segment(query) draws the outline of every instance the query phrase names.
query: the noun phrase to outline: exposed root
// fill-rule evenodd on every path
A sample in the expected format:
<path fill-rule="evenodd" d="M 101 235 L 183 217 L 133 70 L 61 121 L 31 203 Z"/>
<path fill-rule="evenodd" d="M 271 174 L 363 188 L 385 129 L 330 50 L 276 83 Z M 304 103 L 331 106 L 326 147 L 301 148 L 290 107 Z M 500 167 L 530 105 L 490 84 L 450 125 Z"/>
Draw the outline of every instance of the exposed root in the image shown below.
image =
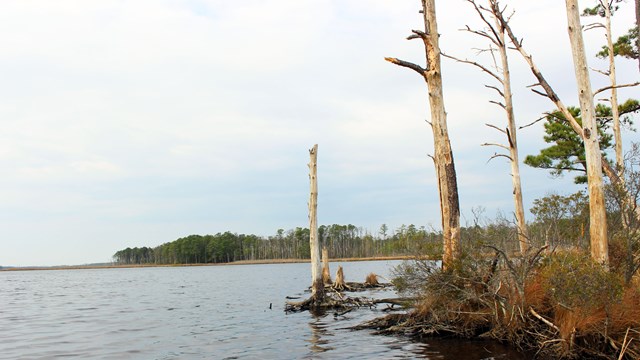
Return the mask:
<path fill-rule="evenodd" d="M 335 314 L 343 314 L 355 308 L 364 307 L 372 308 L 378 303 L 383 303 L 380 301 L 376 302 L 376 300 L 363 297 L 352 297 L 344 296 L 339 293 L 326 293 L 323 299 L 319 301 L 312 297 L 301 302 L 286 302 L 285 308 L 285 312 L 299 312 L 304 311 L 319 312 L 323 313 L 328 311 L 335 310 L 340 311 Z"/>
<path fill-rule="evenodd" d="M 338 269 L 336 274 L 336 278 L 333 284 L 333 289 L 339 291 L 343 291 L 348 288 L 348 287 L 344 279 L 344 275 L 342 266 L 338 266 Z"/>

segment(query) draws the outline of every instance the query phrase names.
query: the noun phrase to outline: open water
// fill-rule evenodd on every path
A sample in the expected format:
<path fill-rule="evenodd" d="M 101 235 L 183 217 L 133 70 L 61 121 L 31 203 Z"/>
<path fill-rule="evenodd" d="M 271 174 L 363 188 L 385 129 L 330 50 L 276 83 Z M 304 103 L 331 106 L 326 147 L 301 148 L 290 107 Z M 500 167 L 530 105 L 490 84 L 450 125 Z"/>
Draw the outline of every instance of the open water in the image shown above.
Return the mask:
<path fill-rule="evenodd" d="M 413 359 L 526 359 L 521 355 L 497 343 L 450 340 L 430 340 L 424 343 L 417 343 L 405 338 L 375 335 L 368 331 L 351 331 L 348 327 L 385 314 L 383 305 L 373 309 L 359 309 L 338 317 L 331 313 L 320 318 L 307 313 L 284 314 L 285 296 L 309 296 L 304 291 L 310 280 L 310 264 L 252 265 L 37 271 L 0 271 L 0 359 L 48 359 L 67 358 L 90 359 Z M 362 281 L 370 271 L 388 277 L 391 269 L 400 262 L 394 261 L 342 263 L 347 281 Z M 357 293 L 357 296 L 394 297 L 393 291 Z M 331 269 L 334 274 L 338 264 L 331 262 Z"/>

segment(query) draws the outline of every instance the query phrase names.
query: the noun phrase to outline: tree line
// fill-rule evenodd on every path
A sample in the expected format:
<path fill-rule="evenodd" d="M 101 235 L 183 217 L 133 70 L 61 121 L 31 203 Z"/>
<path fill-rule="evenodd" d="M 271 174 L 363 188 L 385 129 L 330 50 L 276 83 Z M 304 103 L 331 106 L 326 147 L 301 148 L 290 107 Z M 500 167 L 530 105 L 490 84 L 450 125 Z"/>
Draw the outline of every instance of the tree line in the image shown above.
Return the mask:
<path fill-rule="evenodd" d="M 289 230 L 278 229 L 275 235 L 267 237 L 226 232 L 213 235 L 191 235 L 154 247 L 130 247 L 117 251 L 113 256 L 113 263 L 118 264 L 182 264 L 225 263 L 246 260 L 299 259 L 308 259 L 310 255 L 309 237 L 310 233 L 308 228 L 297 227 Z M 440 235 L 433 231 L 428 231 L 424 226 L 419 228 L 414 225 L 402 225 L 391 234 L 387 234 L 389 228 L 383 224 L 378 234 L 372 234 L 363 228 L 351 224 L 345 225 L 334 224 L 318 226 L 318 235 L 324 245 L 328 250 L 331 258 L 357 258 L 406 255 L 415 253 L 416 249 L 428 242 L 440 243 Z"/>

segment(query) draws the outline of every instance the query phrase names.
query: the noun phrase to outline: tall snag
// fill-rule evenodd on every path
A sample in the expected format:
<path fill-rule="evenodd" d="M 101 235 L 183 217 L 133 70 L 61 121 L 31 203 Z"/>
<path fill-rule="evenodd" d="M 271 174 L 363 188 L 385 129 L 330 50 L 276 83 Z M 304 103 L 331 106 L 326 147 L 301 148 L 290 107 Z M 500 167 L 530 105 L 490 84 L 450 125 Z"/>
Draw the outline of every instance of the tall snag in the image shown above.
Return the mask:
<path fill-rule="evenodd" d="M 395 58 L 388 57 L 384 59 L 396 65 L 408 68 L 417 72 L 426 81 L 428 90 L 431 116 L 431 125 L 434 142 L 434 159 L 439 190 L 443 237 L 443 256 L 442 263 L 443 269 L 447 268 L 453 260 L 457 258 L 460 250 L 460 213 L 456 174 L 454 160 L 448 133 L 446 115 L 443 96 L 440 57 L 439 38 L 436 15 L 435 0 L 422 0 L 422 10 L 424 25 L 424 31 L 418 30 L 412 30 L 412 34 L 407 39 L 421 39 L 424 44 L 426 59 L 426 64 L 425 68 L 413 63 Z"/>
<path fill-rule="evenodd" d="M 513 31 L 508 24 L 508 21 L 500 14 L 498 20 L 502 23 L 514 49 L 520 53 L 529 66 L 532 73 L 538 82 L 531 86 L 531 90 L 537 94 L 546 97 L 553 102 L 556 107 L 568 122 L 568 123 L 577 135 L 584 140 L 585 134 L 582 127 L 571 113 L 567 107 L 561 100 L 534 62 L 532 56 L 526 52 L 523 46 L 523 40 L 517 38 Z M 620 188 L 626 201 L 631 204 L 635 204 L 635 201 L 625 188 L 621 185 L 622 181 L 615 170 L 607 160 L 601 156 L 601 162 L 602 170 L 614 185 Z M 640 207 L 634 207 L 633 210 L 636 220 L 640 220 Z M 628 86 L 632 86 L 637 84 L 630 84 L 626 85 L 618 85 L 618 87 Z M 535 89 L 536 86 L 540 86 L 543 91 Z M 595 92 L 604 91 L 602 89 Z"/>
<path fill-rule="evenodd" d="M 581 106 L 583 117 L 581 126 L 563 103 L 532 60 L 532 56 L 527 53 L 522 46 L 522 41 L 517 39 L 504 17 L 500 14 L 499 19 L 503 25 L 510 39 L 515 50 L 519 51 L 529 65 L 532 72 L 538 81 L 537 85 L 543 87 L 544 93 L 532 88 L 535 93 L 548 97 L 565 117 L 573 129 L 584 141 L 587 160 L 590 204 L 590 228 L 591 254 L 593 259 L 606 265 L 608 261 L 608 243 L 606 231 L 606 217 L 602 177 L 603 169 L 613 181 L 619 181 L 619 177 L 600 153 L 595 122 L 595 112 L 593 104 L 593 94 L 591 90 L 586 63 L 586 59 L 578 9 L 576 0 L 566 0 L 569 35 L 570 37 Z"/>
<path fill-rule="evenodd" d="M 317 154 L 318 146 L 316 143 L 313 148 L 309 150 L 310 156 L 309 170 L 310 186 L 309 214 L 310 244 L 312 283 L 312 288 L 311 303 L 317 305 L 321 303 L 324 297 L 324 285 L 322 277 L 321 250 L 318 237 L 317 212 L 317 198 L 318 194 L 317 181 Z"/>
<path fill-rule="evenodd" d="M 505 111 L 507 118 L 507 128 L 503 129 L 493 125 L 486 125 L 501 132 L 506 136 L 508 145 L 485 143 L 485 146 L 493 145 L 508 150 L 509 154 L 495 154 L 491 159 L 498 157 L 505 157 L 510 161 L 515 214 L 518 231 L 518 240 L 521 253 L 525 253 L 528 248 L 528 233 L 525 218 L 519 163 L 517 139 L 517 132 L 511 86 L 511 79 L 507 54 L 507 47 L 505 39 L 505 29 L 502 23 L 498 20 L 498 16 L 502 16 L 504 9 L 501 10 L 497 0 L 488 0 L 489 8 L 477 4 L 475 0 L 466 0 L 472 5 L 483 22 L 487 26 L 487 30 L 473 30 L 467 26 L 466 30 L 472 33 L 488 39 L 493 46 L 486 50 L 493 56 L 496 49 L 500 57 L 500 65 L 496 62 L 494 57 L 494 70 L 473 61 L 454 59 L 458 61 L 476 66 L 494 78 L 501 85 L 501 89 L 495 86 L 485 85 L 486 87 L 495 90 L 505 102 L 490 101 L 499 106 Z M 494 18 L 493 22 L 486 18 L 485 13 Z"/>
<path fill-rule="evenodd" d="M 600 27 L 604 28 L 606 36 L 607 44 L 606 49 L 609 66 L 607 71 L 597 71 L 609 77 L 610 82 L 610 86 L 596 91 L 594 96 L 600 92 L 610 89 L 611 94 L 609 100 L 611 107 L 611 112 L 613 123 L 613 130 L 615 145 L 616 169 L 620 182 L 617 186 L 622 192 L 626 188 L 625 179 L 623 146 L 622 142 L 621 125 L 617 93 L 617 83 L 615 61 L 614 40 L 613 40 L 611 19 L 614 11 L 619 8 L 615 5 L 623 0 L 598 0 L 598 5 L 593 8 L 587 8 L 584 12 L 585 15 L 599 15 L 605 19 L 604 23 L 596 23 L 587 27 L 588 29 Z M 630 223 L 630 219 L 627 211 L 622 211 L 622 223 L 623 227 L 628 228 Z M 628 209 L 633 206 L 628 199 L 623 199 L 623 208 Z M 628 84 L 634 86 L 638 84 Z"/>
<path fill-rule="evenodd" d="M 591 252 L 592 258 L 599 263 L 608 265 L 608 245 L 605 200 L 600 148 L 598 138 L 595 110 L 583 39 L 578 4 L 577 0 L 566 0 L 566 4 L 569 36 L 571 45 L 581 110 L 583 137 L 586 158 L 588 183 L 590 218 L 590 230 Z"/>

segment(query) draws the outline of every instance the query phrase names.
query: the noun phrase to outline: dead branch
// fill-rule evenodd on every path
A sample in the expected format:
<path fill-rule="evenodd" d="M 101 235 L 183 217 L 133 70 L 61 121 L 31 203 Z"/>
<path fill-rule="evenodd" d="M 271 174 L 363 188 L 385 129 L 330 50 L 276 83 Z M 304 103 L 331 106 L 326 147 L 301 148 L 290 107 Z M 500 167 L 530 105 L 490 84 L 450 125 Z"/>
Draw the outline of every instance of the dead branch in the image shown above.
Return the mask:
<path fill-rule="evenodd" d="M 487 163 L 494 159 L 499 157 L 503 157 L 511 161 L 513 161 L 513 160 L 509 155 L 496 153 L 492 156 L 491 156 L 487 162 Z"/>
<path fill-rule="evenodd" d="M 492 71 L 486 67 L 476 62 L 468 60 L 463 60 L 446 54 L 441 52 L 441 56 L 454 60 L 458 62 L 469 64 L 475 66 L 479 68 L 484 72 L 485 72 L 497 80 L 498 82 L 503 83 L 503 80 L 496 74 Z"/>
<path fill-rule="evenodd" d="M 484 143 L 480 145 L 483 146 L 494 146 L 502 148 L 508 150 L 509 148 L 510 147 L 501 144 L 493 143 Z"/>
<path fill-rule="evenodd" d="M 593 95 L 594 97 L 601 92 L 608 90 L 628 87 L 634 87 L 640 85 L 640 82 L 637 82 L 633 83 L 618 85 L 612 86 L 614 85 L 612 85 L 599 89 L 593 93 Z"/>
<path fill-rule="evenodd" d="M 405 67 L 415 71 L 424 77 L 427 70 L 416 64 L 406 61 L 395 58 L 389 57 L 385 57 L 385 60 L 392 63 L 402 67 Z"/>
<path fill-rule="evenodd" d="M 491 100 L 488 102 L 499 106 L 505 110 L 506 110 L 506 106 L 500 102 Z"/>
<path fill-rule="evenodd" d="M 535 317 L 547 325 L 553 328 L 554 329 L 558 332 L 560 331 L 558 327 L 554 324 L 540 315 L 531 307 L 530 309 L 530 313 Z"/>
<path fill-rule="evenodd" d="M 494 86 L 486 85 L 484 86 L 490 89 L 492 89 L 499 93 L 500 96 L 504 98 L 505 96 L 503 92 L 503 91 L 496 87 Z M 501 82 L 502 84 L 502 81 Z"/>
<path fill-rule="evenodd" d="M 485 125 L 496 130 L 499 130 L 497 131 L 504 133 L 502 134 L 507 134 L 507 132 L 506 131 L 502 129 L 497 127 L 497 126 L 491 124 L 485 123 Z"/>
<path fill-rule="evenodd" d="M 544 97 L 549 97 L 549 95 L 540 91 L 536 89 L 533 89 L 532 87 L 531 91 L 535 93 Z"/>
<path fill-rule="evenodd" d="M 487 25 L 488 29 L 492 32 L 492 37 L 485 33 L 485 37 L 486 37 L 493 43 L 497 46 L 501 48 L 502 44 L 495 28 L 491 22 L 485 17 L 484 13 L 487 12 L 491 13 L 490 10 L 476 4 L 474 0 L 466 0 L 472 5 L 483 22 Z M 467 25 L 467 29 L 471 29 L 468 27 Z"/>

